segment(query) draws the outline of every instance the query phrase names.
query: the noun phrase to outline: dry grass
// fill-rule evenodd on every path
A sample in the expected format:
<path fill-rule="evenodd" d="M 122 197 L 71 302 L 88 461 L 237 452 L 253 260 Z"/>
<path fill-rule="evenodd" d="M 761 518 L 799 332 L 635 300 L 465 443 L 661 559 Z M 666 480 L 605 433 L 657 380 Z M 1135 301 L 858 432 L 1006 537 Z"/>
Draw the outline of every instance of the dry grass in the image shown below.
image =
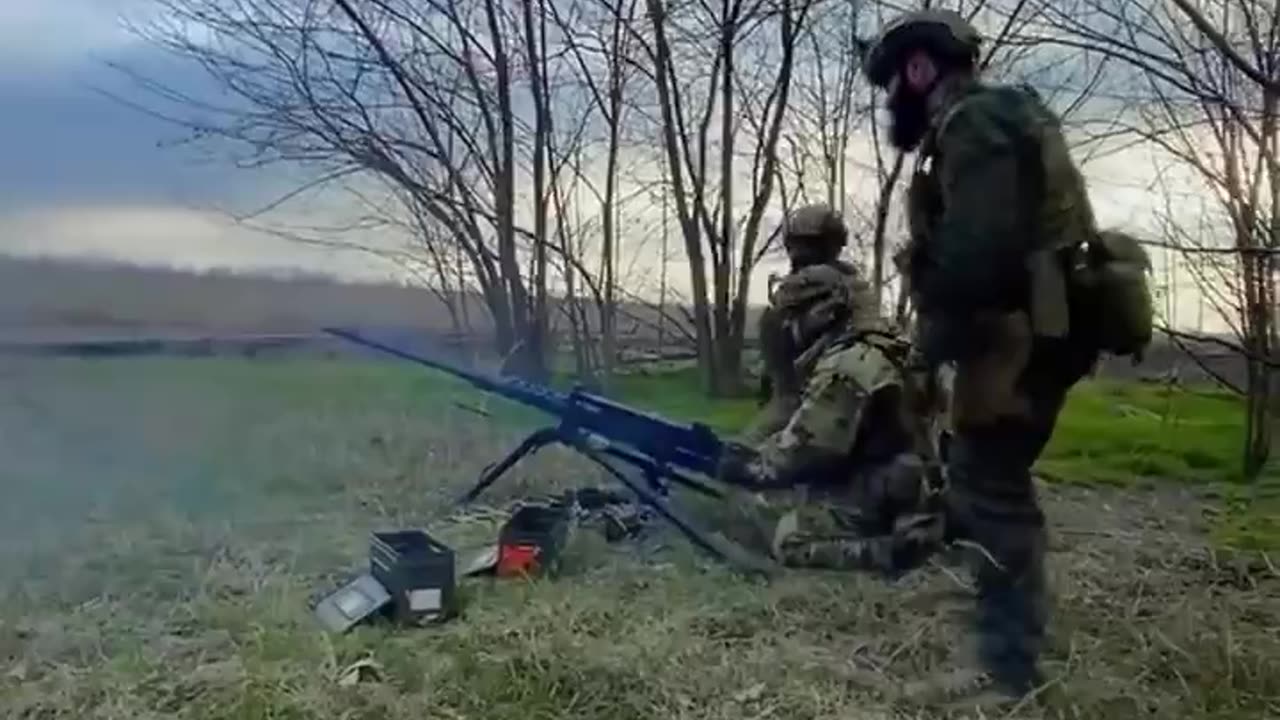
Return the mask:
<path fill-rule="evenodd" d="M 665 533 L 639 547 L 607 546 L 589 527 L 575 533 L 561 578 L 534 582 L 467 581 L 465 616 L 432 630 L 368 627 L 338 638 L 321 633 L 308 614 L 307 601 L 361 563 L 370 529 L 425 524 L 460 547 L 492 535 L 495 519 L 445 519 L 443 503 L 527 427 L 518 418 L 490 424 L 449 404 L 455 394 L 423 377 L 394 368 L 301 362 L 127 361 L 0 366 L 0 452 L 11 461 L 0 571 L 0 716 L 7 718 L 485 718 L 850 718 L 937 717 L 908 697 L 912 683 L 963 661 L 969 600 L 965 576 L 939 564 L 893 584 L 855 575 L 793 573 L 768 585 L 731 575 Z M 1075 487 L 1045 489 L 1056 538 L 1051 562 L 1057 590 L 1045 715 L 1065 717 L 1254 718 L 1280 716 L 1280 576 L 1258 556 L 1222 556 L 1209 549 L 1193 495 L 1171 488 L 1140 492 Z M 593 482 L 586 464 L 556 452 L 537 459 L 489 498 L 500 503 L 535 488 Z M 347 688 L 335 682 L 343 669 L 364 658 L 378 663 L 377 677 Z"/>

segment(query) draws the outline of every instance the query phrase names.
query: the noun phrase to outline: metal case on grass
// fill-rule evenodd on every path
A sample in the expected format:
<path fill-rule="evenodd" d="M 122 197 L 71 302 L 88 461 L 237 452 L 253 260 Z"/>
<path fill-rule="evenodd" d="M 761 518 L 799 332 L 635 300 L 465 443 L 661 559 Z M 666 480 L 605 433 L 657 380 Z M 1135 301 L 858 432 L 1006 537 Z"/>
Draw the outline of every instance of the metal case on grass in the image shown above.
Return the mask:
<path fill-rule="evenodd" d="M 364 574 L 354 579 L 322 599 L 316 604 L 314 611 L 315 616 L 324 627 L 332 632 L 345 633 L 356 625 L 385 610 L 392 600 L 391 596 L 379 581 L 369 574 Z"/>
<path fill-rule="evenodd" d="M 555 571 L 569 531 L 570 517 L 568 509 L 562 505 L 527 505 L 519 508 L 500 530 L 497 575 L 502 576 L 534 575 Z"/>
<path fill-rule="evenodd" d="M 398 622 L 421 623 L 446 619 L 456 613 L 455 557 L 452 549 L 420 530 L 372 533 L 370 557 L 371 572 L 387 589 L 393 599 L 393 616 Z"/>

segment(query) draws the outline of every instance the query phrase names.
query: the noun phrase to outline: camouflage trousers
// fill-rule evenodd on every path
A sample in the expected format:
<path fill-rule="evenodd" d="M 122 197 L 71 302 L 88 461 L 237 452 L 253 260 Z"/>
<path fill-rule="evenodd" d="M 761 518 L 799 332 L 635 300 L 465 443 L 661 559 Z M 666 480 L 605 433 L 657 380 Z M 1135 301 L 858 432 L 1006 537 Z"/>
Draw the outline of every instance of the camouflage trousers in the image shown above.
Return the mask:
<path fill-rule="evenodd" d="M 881 468 L 851 479 L 851 486 L 859 488 L 860 492 L 838 494 L 816 492 L 805 486 L 756 492 L 739 490 L 732 495 L 724 517 L 724 534 L 750 551 L 769 556 L 782 565 L 794 568 L 871 571 L 895 576 L 921 564 L 941 543 L 944 530 L 942 513 L 917 495 L 924 491 L 921 467 L 913 457 L 905 456 Z M 905 504 L 898 501 L 915 494 L 915 501 Z M 891 506 L 902 511 L 886 514 L 884 508 Z"/>
<path fill-rule="evenodd" d="M 977 585 L 977 629 L 981 662 L 997 682 L 1013 695 L 1024 695 L 1042 681 L 1036 664 L 1044 642 L 1048 613 L 1048 587 L 1045 565 L 1047 542 L 1046 520 L 1036 495 L 1030 469 L 1050 439 L 1069 388 L 1079 376 L 1075 370 L 1062 371 L 1046 348 L 1039 348 L 1017 385 L 1029 412 L 973 425 L 956 425 L 947 460 L 948 484 L 945 501 L 949 536 L 962 538 L 982 548 L 971 553 L 971 564 Z"/>

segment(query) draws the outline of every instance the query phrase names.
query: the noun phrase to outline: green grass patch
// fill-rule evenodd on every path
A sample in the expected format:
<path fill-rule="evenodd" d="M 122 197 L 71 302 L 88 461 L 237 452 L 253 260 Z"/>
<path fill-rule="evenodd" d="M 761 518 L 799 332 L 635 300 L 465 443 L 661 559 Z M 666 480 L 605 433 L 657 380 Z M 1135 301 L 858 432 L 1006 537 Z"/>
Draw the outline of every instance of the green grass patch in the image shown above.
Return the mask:
<path fill-rule="evenodd" d="M 396 361 L 350 362 L 303 358 L 260 360 L 229 358 L 191 359 L 135 358 L 101 361 L 57 361 L 72 368 L 85 386 L 104 387 L 135 383 L 144 406 L 150 398 L 173 397 L 175 388 L 191 386 L 236 388 L 234 402 L 251 408 L 258 432 L 228 432 L 212 426 L 203 433 L 186 488 L 193 504 L 215 503 L 247 442 L 253 455 L 267 454 L 275 443 L 271 408 L 285 406 L 318 418 L 348 418 L 349 427 L 317 421 L 318 443 L 352 445 L 334 464 L 331 453 L 318 453 L 309 472 L 263 470 L 262 484 L 285 494 L 307 486 L 341 483 L 365 463 L 371 450 L 363 445 L 372 433 L 394 439 L 393 425 L 399 418 L 406 427 L 425 418 L 444 420 L 482 432 L 500 431 L 513 437 L 552 419 L 517 403 L 472 389 L 468 384 L 443 373 Z M 1155 481 L 1180 481 L 1205 489 L 1215 501 L 1214 530 L 1223 543 L 1251 547 L 1280 547 L 1280 501 L 1272 488 L 1280 484 L 1280 475 L 1274 472 L 1254 487 L 1244 487 L 1240 475 L 1240 440 L 1243 430 L 1243 409 L 1237 398 L 1218 390 L 1108 381 L 1086 381 L 1074 387 L 1037 469 L 1053 482 L 1133 488 Z M 623 402 L 679 420 L 702 422 L 729 436 L 744 428 L 758 409 L 755 398 L 708 399 L 696 367 L 629 372 L 616 377 L 608 394 Z M 553 384 L 566 391 L 572 381 L 561 375 Z"/>
<path fill-rule="evenodd" d="M 1151 477 L 1208 483 L 1239 483 L 1240 436 L 1243 430 L 1243 411 L 1237 399 L 1224 392 L 1105 381 L 1086 381 L 1072 391 L 1041 464 L 1042 469 L 1058 481 L 1125 486 Z M 481 392 L 446 374 L 398 362 L 339 362 L 305 358 L 270 360 L 140 358 L 89 362 L 70 361 L 89 386 L 143 376 L 151 386 L 179 385 L 197 377 L 202 385 L 233 387 L 250 398 L 257 397 L 318 413 L 369 413 L 417 415 L 449 408 L 480 412 L 458 416 L 515 430 L 549 420 L 543 415 L 520 404 Z M 758 409 L 755 398 L 709 399 L 704 395 L 696 368 L 651 372 L 636 372 L 617 376 L 609 394 L 623 402 L 679 420 L 704 422 L 721 433 L 731 434 L 744 428 Z M 569 382 L 561 377 L 553 384 L 566 390 Z"/>
<path fill-rule="evenodd" d="M 1153 477 L 1198 482 L 1239 482 L 1239 451 L 1243 422 L 1242 408 L 1237 399 L 1224 392 L 1198 389 L 1187 390 L 1132 383 L 1086 381 L 1074 388 L 1062 412 L 1053 438 L 1043 456 L 1040 468 L 1059 481 L 1127 486 Z M 694 369 L 620 376 L 614 387 L 620 400 L 679 419 L 701 421 L 727 434 L 743 429 L 758 409 L 754 398 L 709 399 L 701 392 L 699 379 Z"/>
<path fill-rule="evenodd" d="M 733 434 L 745 427 L 757 410 L 757 402 L 752 398 L 708 399 L 702 389 L 701 380 L 695 369 L 682 369 L 657 373 L 637 373 L 618 376 L 611 392 L 622 401 L 677 419 L 702 422 L 721 434 Z"/>
<path fill-rule="evenodd" d="M 1042 470 L 1062 481 L 1124 485 L 1151 478 L 1204 482 L 1235 482 L 1240 480 L 1239 448 L 1243 429 L 1243 411 L 1238 400 L 1222 392 L 1092 380 L 1073 389 L 1042 461 Z"/>
<path fill-rule="evenodd" d="M 1202 387 L 1187 388 L 1103 380 L 1087 380 L 1074 387 L 1036 470 L 1055 483 L 1136 489 L 1153 482 L 1171 481 L 1188 483 L 1202 489 L 1214 503 L 1211 522 L 1215 539 L 1224 546 L 1253 549 L 1280 549 L 1280 476 L 1275 470 L 1250 487 L 1242 483 L 1240 455 L 1245 416 L 1239 399 L 1226 391 Z M 646 370 L 618 375 L 609 392 L 620 401 L 679 420 L 703 422 L 721 434 L 731 435 L 743 429 L 759 410 L 755 398 L 710 399 L 705 395 L 697 368 Z M 402 388 L 394 394 L 424 397 L 448 392 L 462 401 L 471 396 L 464 384 L 437 373 L 391 367 L 357 370 L 338 364 L 326 372 L 343 374 L 345 379 L 330 385 L 377 397 L 388 392 L 370 387 L 377 382 Z M 523 412 L 517 404 L 497 400 L 486 405 L 500 421 L 514 425 L 536 421 L 536 412 Z M 571 381 L 561 376 L 554 385 L 566 390 Z"/>
<path fill-rule="evenodd" d="M 1209 494 L 1217 500 L 1210 512 L 1212 533 L 1215 543 L 1221 546 L 1245 550 L 1280 551 L 1280 478 L 1273 474 L 1252 485 L 1224 485 L 1210 489 Z"/>

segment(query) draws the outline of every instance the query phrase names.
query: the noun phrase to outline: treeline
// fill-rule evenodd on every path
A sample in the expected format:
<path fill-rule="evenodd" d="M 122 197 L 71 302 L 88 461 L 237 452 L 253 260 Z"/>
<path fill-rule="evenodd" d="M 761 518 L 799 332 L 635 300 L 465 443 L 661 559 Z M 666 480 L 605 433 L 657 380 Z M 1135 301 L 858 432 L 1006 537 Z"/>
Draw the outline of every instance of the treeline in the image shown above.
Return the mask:
<path fill-rule="evenodd" d="M 48 336 L 85 339 L 116 334 L 162 336 L 173 334 L 314 333 L 329 325 L 379 326 L 422 330 L 432 334 L 450 336 L 490 353 L 492 330 L 482 297 L 469 290 L 451 298 L 449 308 L 437 296 L 419 285 L 352 281 L 319 273 L 291 270 L 187 269 L 133 264 L 125 261 L 59 257 L 33 258 L 0 256 L 0 332 L 6 340 L 25 342 Z M 662 317 L 646 305 L 624 301 L 618 305 L 618 350 L 629 355 L 687 356 L 692 348 L 687 339 L 667 333 Z M 559 310 L 553 313 L 550 336 L 562 348 L 573 342 Z M 598 342 L 601 328 L 593 323 L 586 331 Z M 562 297 L 551 298 L 553 308 L 564 302 Z"/>

